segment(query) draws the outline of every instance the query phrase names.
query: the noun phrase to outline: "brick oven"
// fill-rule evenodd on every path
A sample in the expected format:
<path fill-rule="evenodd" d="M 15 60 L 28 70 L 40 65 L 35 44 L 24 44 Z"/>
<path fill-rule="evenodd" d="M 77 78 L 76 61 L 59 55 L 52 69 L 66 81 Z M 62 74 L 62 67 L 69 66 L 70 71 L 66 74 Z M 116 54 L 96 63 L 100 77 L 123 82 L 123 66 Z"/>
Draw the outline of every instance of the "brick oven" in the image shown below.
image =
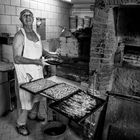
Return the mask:
<path fill-rule="evenodd" d="M 96 89 L 100 91 L 101 96 L 105 96 L 106 91 L 110 91 L 106 114 L 105 118 L 102 139 L 100 132 L 98 139 L 108 140 L 115 139 L 132 139 L 136 140 L 140 139 L 140 123 L 139 119 L 140 113 L 139 109 L 140 103 L 140 67 L 139 63 L 140 53 L 140 29 L 139 27 L 140 23 L 138 20 L 138 14 L 140 10 L 139 0 L 95 0 L 94 16 L 92 34 L 91 42 L 90 57 L 90 71 L 95 70 L 97 71 Z"/>
<path fill-rule="evenodd" d="M 95 2 L 93 25 L 91 42 L 90 55 L 90 64 L 89 68 L 91 72 L 92 71 L 96 70 L 97 74 L 96 89 L 103 93 L 106 91 L 111 91 L 112 89 L 112 85 L 114 78 L 114 72 L 118 64 L 118 62 L 120 67 L 127 66 L 130 68 L 137 69 L 140 65 L 140 29 L 139 27 L 140 23 L 137 16 L 140 11 L 140 6 L 138 0 L 120 0 L 116 1 L 104 0 L 99 0 Z"/>

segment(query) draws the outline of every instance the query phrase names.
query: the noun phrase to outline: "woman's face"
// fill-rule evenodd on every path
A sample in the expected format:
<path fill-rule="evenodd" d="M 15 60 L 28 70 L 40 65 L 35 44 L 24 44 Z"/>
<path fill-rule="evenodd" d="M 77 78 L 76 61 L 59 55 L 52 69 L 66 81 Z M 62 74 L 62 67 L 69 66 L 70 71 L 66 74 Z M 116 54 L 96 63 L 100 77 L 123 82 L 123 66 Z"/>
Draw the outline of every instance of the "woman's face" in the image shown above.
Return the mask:
<path fill-rule="evenodd" d="M 33 15 L 33 14 L 27 11 L 21 16 L 21 21 L 23 24 L 24 25 L 32 25 L 34 20 Z"/>

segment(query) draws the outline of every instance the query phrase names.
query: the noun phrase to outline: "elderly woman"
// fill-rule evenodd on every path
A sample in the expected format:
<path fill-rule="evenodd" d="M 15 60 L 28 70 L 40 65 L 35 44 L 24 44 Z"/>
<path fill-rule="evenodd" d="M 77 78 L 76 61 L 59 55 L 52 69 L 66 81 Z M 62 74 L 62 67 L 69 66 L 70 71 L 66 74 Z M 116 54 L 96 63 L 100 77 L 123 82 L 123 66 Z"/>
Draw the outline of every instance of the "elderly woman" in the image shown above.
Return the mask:
<path fill-rule="evenodd" d="M 30 134 L 26 122 L 27 122 L 27 118 L 34 119 L 38 121 L 44 121 L 44 117 L 43 119 L 38 112 L 39 108 L 39 105 L 41 98 L 36 96 L 34 98 L 29 92 L 25 91 L 20 88 L 20 84 L 28 82 L 32 79 L 33 80 L 40 79 L 38 78 L 43 78 L 43 66 L 47 64 L 44 60 L 43 62 L 42 55 L 53 55 L 43 50 L 39 34 L 35 31 L 33 29 L 33 23 L 34 19 L 33 14 L 30 10 L 26 9 L 20 12 L 20 21 L 22 22 L 23 26 L 15 35 L 14 39 L 13 44 L 14 62 L 17 80 L 18 93 L 17 98 L 17 102 L 19 102 L 21 107 L 17 109 L 20 109 L 20 113 L 18 115 L 17 123 L 16 127 L 18 133 L 25 136 Z"/>

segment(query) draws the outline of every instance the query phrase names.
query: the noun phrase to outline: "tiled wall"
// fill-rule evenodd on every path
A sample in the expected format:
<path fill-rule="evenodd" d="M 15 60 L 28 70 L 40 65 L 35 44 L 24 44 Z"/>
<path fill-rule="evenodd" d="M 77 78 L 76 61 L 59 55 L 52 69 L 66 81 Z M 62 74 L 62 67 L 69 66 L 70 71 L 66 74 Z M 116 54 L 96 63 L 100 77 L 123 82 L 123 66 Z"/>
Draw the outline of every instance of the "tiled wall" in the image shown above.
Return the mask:
<path fill-rule="evenodd" d="M 34 14 L 35 19 L 37 18 L 35 17 L 46 18 L 46 39 L 52 38 L 56 38 L 59 36 L 61 29 L 59 26 L 60 25 L 69 28 L 69 17 L 71 8 L 71 4 L 69 3 L 63 2 L 60 0 L 0 0 L 0 33 L 10 33 L 12 37 L 16 33 L 21 24 L 19 20 L 19 15 L 20 11 L 26 8 L 30 9 Z M 36 21 L 34 21 L 34 28 L 36 28 Z"/>

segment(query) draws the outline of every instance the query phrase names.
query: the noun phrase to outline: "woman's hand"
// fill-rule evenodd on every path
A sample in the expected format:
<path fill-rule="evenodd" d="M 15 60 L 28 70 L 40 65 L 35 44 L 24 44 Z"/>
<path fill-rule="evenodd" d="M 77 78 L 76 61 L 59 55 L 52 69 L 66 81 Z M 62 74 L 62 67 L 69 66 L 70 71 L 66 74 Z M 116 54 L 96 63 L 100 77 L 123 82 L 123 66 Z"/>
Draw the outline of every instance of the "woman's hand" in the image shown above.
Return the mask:
<path fill-rule="evenodd" d="M 48 60 L 46 59 L 42 59 L 42 64 L 43 66 L 47 65 L 51 65 L 46 62 Z"/>

